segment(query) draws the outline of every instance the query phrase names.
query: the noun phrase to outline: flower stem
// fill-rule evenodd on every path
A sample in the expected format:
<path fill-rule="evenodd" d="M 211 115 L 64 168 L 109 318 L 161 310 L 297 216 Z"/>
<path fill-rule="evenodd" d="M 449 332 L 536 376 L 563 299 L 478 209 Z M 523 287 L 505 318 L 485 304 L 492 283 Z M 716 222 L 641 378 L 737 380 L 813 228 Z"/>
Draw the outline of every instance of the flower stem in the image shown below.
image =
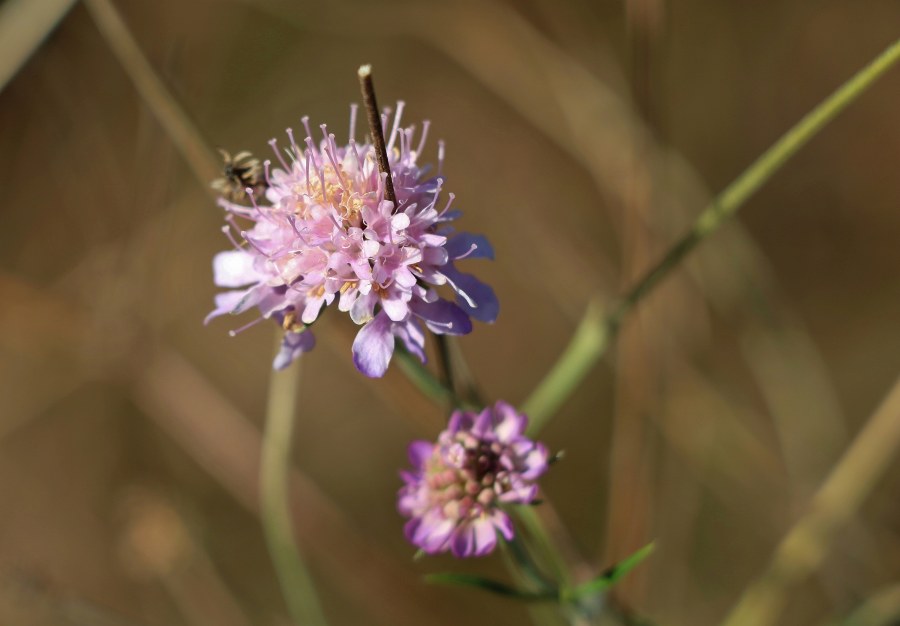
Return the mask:
<path fill-rule="evenodd" d="M 303 561 L 294 537 L 289 502 L 290 450 L 293 432 L 299 377 L 299 362 L 285 370 L 272 372 L 270 380 L 266 421 L 262 445 L 260 484 L 261 504 L 261 518 L 266 541 L 291 618 L 297 626 L 323 626 L 327 624 L 316 594 L 311 576 Z"/>
<path fill-rule="evenodd" d="M 378 107 L 372 77 L 372 65 L 364 65 L 359 68 L 358 73 L 364 108 L 366 112 L 372 141 L 375 148 L 376 156 L 380 172 L 386 176 L 385 185 L 385 198 L 393 203 L 393 211 L 397 211 L 397 204 L 384 137 L 380 111 Z"/>
<path fill-rule="evenodd" d="M 707 237 L 716 231 L 724 221 L 735 214 L 747 200 L 811 139 L 900 59 L 900 40 L 898 40 L 805 116 L 779 139 L 714 199 L 701 213 L 690 230 L 613 306 L 605 317 L 601 316 L 596 301 L 592 301 L 574 336 L 560 358 L 521 407 L 530 419 L 529 435 L 539 431 L 578 386 L 596 362 L 605 354 L 618 331 L 623 318 L 675 268 L 691 252 Z"/>
<path fill-rule="evenodd" d="M 502 543 L 507 549 L 512 560 L 524 578 L 537 588 L 539 592 L 557 595 L 557 588 L 555 584 L 546 577 L 531 557 L 526 547 L 518 536 L 514 536 L 511 540 Z"/>
<path fill-rule="evenodd" d="M 550 571 L 561 598 L 567 591 L 572 583 L 570 569 L 552 540 L 543 523 L 534 508 L 526 506 L 517 506 L 514 511 L 517 522 L 526 529 L 529 541 L 526 542 L 538 557 L 538 562 L 546 571 Z"/>
<path fill-rule="evenodd" d="M 453 390 L 446 386 L 444 382 L 437 378 L 398 342 L 395 351 L 394 357 L 405 375 L 423 394 L 438 404 L 455 408 L 467 407 L 467 403 L 462 400 Z"/>
<path fill-rule="evenodd" d="M 451 355 L 448 343 L 448 337 L 444 335 L 435 334 L 435 340 L 440 361 L 443 378 L 443 385 L 456 393 L 456 383 Z"/>

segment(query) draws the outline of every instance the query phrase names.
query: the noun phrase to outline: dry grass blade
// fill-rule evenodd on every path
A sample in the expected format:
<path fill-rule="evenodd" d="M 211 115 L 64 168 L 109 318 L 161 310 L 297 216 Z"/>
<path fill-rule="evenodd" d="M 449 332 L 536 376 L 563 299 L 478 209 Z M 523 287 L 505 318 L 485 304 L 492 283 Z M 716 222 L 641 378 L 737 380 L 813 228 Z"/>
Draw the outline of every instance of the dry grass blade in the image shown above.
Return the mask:
<path fill-rule="evenodd" d="M 746 589 L 737 605 L 723 622 L 723 626 L 767 626 L 775 622 L 792 587 L 814 572 L 822 562 L 837 531 L 849 521 L 872 490 L 876 482 L 889 467 L 900 447 L 900 381 L 898 379 L 880 406 L 867 422 L 811 501 L 806 513 L 791 529 L 778 545 L 766 571 Z"/>
<path fill-rule="evenodd" d="M 835 623 L 834 626 L 889 626 L 897 624 L 900 617 L 900 584 L 893 584 L 877 592 L 866 600 L 846 619 Z"/>
<path fill-rule="evenodd" d="M 0 93 L 2 91 L 65 16 L 74 4 L 76 0 L 8 0 L 0 6 Z"/>
<path fill-rule="evenodd" d="M 211 181 L 219 175 L 218 161 L 208 148 L 199 131 L 169 92 L 140 49 L 118 12 L 109 0 L 84 0 L 86 5 L 103 37 L 121 64 L 142 98 L 175 144 L 199 180 L 206 182 Z"/>
<path fill-rule="evenodd" d="M 173 500 L 164 493 L 150 487 L 134 485 L 122 492 L 118 506 L 121 522 L 118 540 L 118 551 L 123 564 L 131 576 L 139 580 L 156 582 L 164 589 L 187 623 L 193 626 L 251 626 L 251 622 L 229 588 L 203 544 L 195 535 L 188 520 Z"/>

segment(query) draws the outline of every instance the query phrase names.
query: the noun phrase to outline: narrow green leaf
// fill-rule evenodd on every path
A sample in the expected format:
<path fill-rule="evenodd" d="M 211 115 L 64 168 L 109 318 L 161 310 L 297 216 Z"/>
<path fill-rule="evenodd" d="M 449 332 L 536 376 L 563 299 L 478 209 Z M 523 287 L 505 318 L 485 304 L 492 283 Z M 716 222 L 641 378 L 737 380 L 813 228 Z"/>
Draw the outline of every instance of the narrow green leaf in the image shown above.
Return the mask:
<path fill-rule="evenodd" d="M 500 595 L 530 602 L 536 601 L 557 600 L 557 595 L 552 592 L 535 592 L 517 589 L 509 585 L 476 575 L 451 573 L 426 574 L 425 579 L 427 583 L 454 586 L 474 587 L 481 590 Z"/>
<path fill-rule="evenodd" d="M 655 544 L 651 542 L 622 561 L 613 566 L 596 578 L 573 589 L 566 594 L 566 600 L 575 600 L 604 591 L 610 588 L 651 554 L 655 548 Z"/>

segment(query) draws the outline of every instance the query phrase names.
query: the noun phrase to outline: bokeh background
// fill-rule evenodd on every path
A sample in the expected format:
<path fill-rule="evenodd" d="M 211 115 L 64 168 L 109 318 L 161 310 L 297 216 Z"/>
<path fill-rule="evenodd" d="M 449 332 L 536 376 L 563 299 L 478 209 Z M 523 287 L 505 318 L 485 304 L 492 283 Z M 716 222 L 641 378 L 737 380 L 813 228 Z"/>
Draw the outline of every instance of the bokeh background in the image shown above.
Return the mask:
<path fill-rule="evenodd" d="M 498 257 L 477 270 L 500 294 L 502 316 L 459 342 L 486 396 L 522 401 L 559 355 L 591 298 L 613 299 L 674 240 L 708 201 L 790 125 L 898 36 L 900 5 L 895 0 L 754 2 L 709 0 L 360 2 L 163 0 L 115 4 L 153 67 L 210 146 L 266 154 L 266 141 L 307 114 L 342 135 L 357 88 L 355 69 L 373 62 L 381 104 L 406 100 L 408 121 L 431 118 L 433 135 L 448 141 L 446 173 L 468 229 L 490 235 Z M 211 257 L 229 246 L 221 232 L 222 213 L 107 45 L 84 6 L 77 2 L 0 93 L 0 623 L 7 625 L 239 626 L 288 623 L 256 514 L 255 477 L 274 331 L 263 324 L 230 339 L 231 319 L 201 325 L 212 303 Z M 654 538 L 659 550 L 619 589 L 617 602 L 663 626 L 716 624 L 768 562 L 771 552 L 900 372 L 900 184 L 900 73 L 893 71 L 816 138 L 628 320 L 614 355 L 598 366 L 542 434 L 550 447 L 567 453 L 543 483 L 581 576 L 595 574 Z M 375 382 L 356 374 L 349 355 L 354 330 L 344 316 L 325 315 L 318 348 L 304 360 L 295 450 L 295 521 L 333 625 L 524 624 L 528 614 L 515 602 L 470 591 L 427 587 L 422 574 L 450 570 L 506 576 L 497 557 L 466 564 L 440 557 L 414 562 L 393 503 L 409 440 L 434 437 L 444 417 L 396 371 Z M 791 590 L 780 624 L 836 625 L 862 602 L 900 582 L 900 467 L 891 467 L 810 580 Z M 18 0 L 38 16 L 43 0 Z"/>

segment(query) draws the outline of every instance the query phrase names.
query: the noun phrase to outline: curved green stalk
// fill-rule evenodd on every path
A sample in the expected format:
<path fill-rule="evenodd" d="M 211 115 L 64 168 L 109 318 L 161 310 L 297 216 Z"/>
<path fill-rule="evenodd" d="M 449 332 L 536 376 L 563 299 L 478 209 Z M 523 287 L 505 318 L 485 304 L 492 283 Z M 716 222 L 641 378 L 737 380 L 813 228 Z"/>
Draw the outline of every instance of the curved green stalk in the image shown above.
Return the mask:
<path fill-rule="evenodd" d="M 315 592 L 312 578 L 303 561 L 293 533 L 293 527 L 289 503 L 290 449 L 293 432 L 299 377 L 299 362 L 283 371 L 273 371 L 270 380 L 266 421 L 262 445 L 260 484 L 261 504 L 261 518 L 266 541 L 287 606 L 293 622 L 298 626 L 325 626 L 327 623 Z"/>
<path fill-rule="evenodd" d="M 394 356 L 400 368 L 407 377 L 423 394 L 431 399 L 436 403 L 443 406 L 450 406 L 454 408 L 471 408 L 468 404 L 458 397 L 456 393 L 443 382 L 432 374 L 417 358 L 412 355 L 398 342 L 396 347 Z"/>
<path fill-rule="evenodd" d="M 691 228 L 638 282 L 604 317 L 599 315 L 596 301 L 592 302 L 570 343 L 556 363 L 522 406 L 530 418 L 530 435 L 538 432 L 579 385 L 593 366 L 606 352 L 619 329 L 622 319 L 707 237 L 716 231 L 723 222 L 735 214 L 745 202 L 812 138 L 900 59 L 900 40 L 898 40 L 799 121 L 754 162 L 704 209 Z"/>

